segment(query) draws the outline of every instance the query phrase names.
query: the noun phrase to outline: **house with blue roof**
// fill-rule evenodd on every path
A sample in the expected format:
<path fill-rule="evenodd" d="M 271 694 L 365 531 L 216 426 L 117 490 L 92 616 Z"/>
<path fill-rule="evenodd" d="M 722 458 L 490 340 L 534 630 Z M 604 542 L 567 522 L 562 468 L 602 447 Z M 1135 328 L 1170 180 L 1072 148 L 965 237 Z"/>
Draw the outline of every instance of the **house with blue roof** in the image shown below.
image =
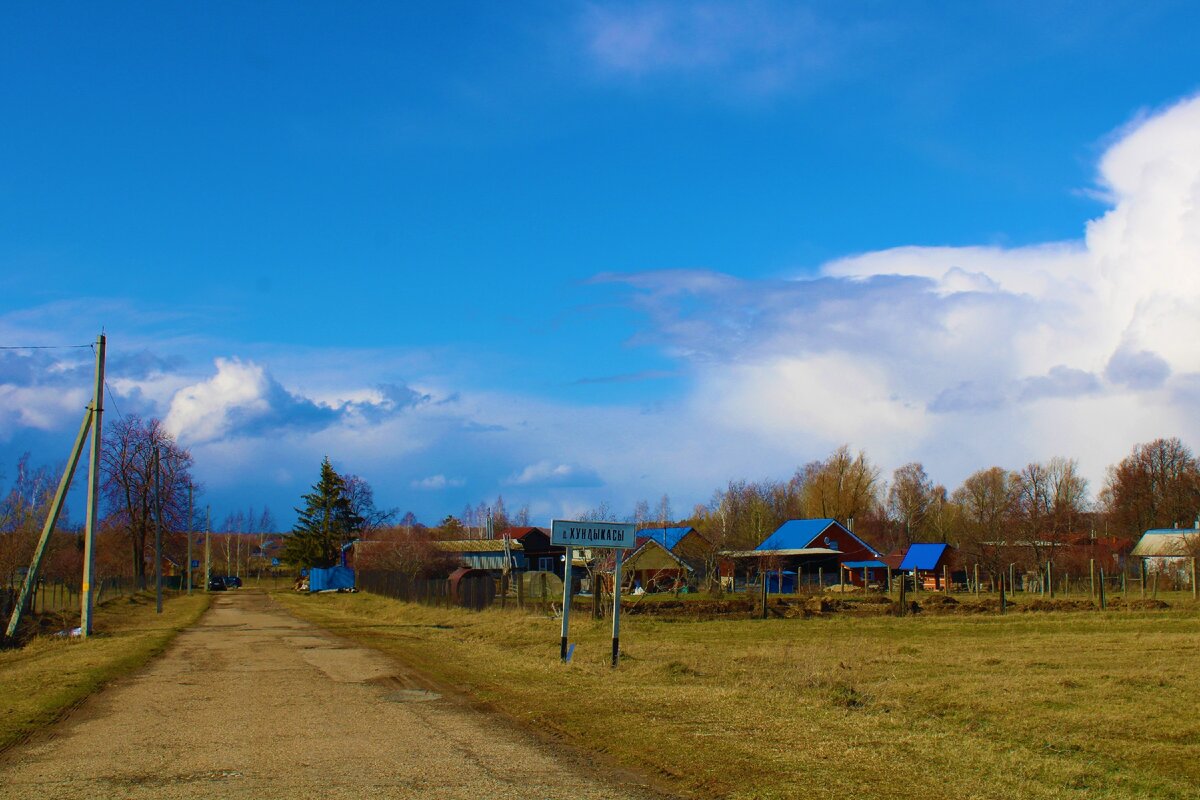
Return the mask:
<path fill-rule="evenodd" d="M 846 582 L 858 585 L 869 585 L 885 579 L 887 568 L 879 551 L 833 518 L 787 520 L 753 550 L 725 552 L 731 566 L 735 586 L 739 567 L 748 576 L 776 572 L 780 575 L 776 584 L 782 588 L 791 585 L 798 587 Z"/>

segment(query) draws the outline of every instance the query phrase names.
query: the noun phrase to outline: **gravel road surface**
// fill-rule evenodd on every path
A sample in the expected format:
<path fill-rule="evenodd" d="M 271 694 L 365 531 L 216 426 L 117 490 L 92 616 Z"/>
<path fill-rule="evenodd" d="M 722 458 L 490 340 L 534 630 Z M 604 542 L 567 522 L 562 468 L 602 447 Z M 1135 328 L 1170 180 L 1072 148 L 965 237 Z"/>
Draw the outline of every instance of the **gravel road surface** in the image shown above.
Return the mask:
<path fill-rule="evenodd" d="M 383 654 L 348 643 L 290 615 L 260 592 L 236 591 L 219 596 L 197 625 L 180 634 L 165 654 L 139 673 L 96 694 L 64 720 L 0 757 L 0 798 L 366 798 L 659 798 L 635 777 L 589 761 L 585 755 L 541 743 L 496 716 L 472 709 L 463 699 L 440 694 Z"/>

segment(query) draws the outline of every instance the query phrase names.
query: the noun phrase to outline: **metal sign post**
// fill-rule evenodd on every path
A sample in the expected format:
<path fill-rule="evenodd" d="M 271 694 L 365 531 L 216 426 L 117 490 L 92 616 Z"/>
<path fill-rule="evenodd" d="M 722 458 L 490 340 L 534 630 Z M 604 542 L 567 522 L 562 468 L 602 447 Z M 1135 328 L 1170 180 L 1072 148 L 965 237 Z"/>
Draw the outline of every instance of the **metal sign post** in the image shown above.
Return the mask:
<path fill-rule="evenodd" d="M 568 659 L 568 646 L 569 616 L 572 590 L 572 564 L 573 556 L 572 547 L 568 546 L 565 549 L 564 582 L 564 588 L 560 650 L 560 658 L 565 664 Z"/>
<path fill-rule="evenodd" d="M 560 646 L 560 658 L 564 663 L 568 662 L 570 650 L 568 644 L 571 589 L 571 573 L 574 547 L 623 550 L 634 546 L 637 526 L 631 523 L 553 520 L 552 525 L 551 543 L 565 547 L 564 592 L 563 613 Z M 619 617 L 621 560 L 616 552 L 614 572 L 614 603 L 612 665 L 617 666 L 619 652 Z M 599 586 L 592 586 L 592 592 L 598 591 Z"/>
<path fill-rule="evenodd" d="M 614 555 L 615 559 L 614 574 L 613 601 L 612 648 L 612 668 L 617 667 L 619 659 L 619 635 L 620 613 L 621 583 L 621 552 L 615 550 Z"/>

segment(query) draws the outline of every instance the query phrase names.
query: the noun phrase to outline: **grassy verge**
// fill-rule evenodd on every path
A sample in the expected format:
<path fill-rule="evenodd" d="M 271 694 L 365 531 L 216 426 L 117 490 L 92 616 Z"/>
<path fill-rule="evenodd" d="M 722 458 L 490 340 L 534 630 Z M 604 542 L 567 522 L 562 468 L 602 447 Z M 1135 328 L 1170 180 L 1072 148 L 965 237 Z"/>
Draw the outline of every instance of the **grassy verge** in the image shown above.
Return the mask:
<path fill-rule="evenodd" d="M 623 620 L 621 668 L 609 669 L 610 628 L 582 617 L 572 620 L 575 664 L 558 664 L 558 621 L 519 612 L 470 612 L 414 606 L 368 594 L 301 596 L 283 593 L 276 596 L 293 612 L 336 632 L 397 656 L 435 678 L 459 687 L 520 721 L 667 777 L 684 793 L 741 798 L 830 797 L 1078 798 L 1198 797 L 1200 722 L 1194 704 L 1200 685 L 1194 666 L 1200 654 L 1200 619 L 1194 611 L 1023 614 L 1007 616 L 852 617 L 800 619 L 671 621 L 632 615 Z"/>
<path fill-rule="evenodd" d="M 21 649 L 0 651 L 0 750 L 5 749 L 37 729 L 55 720 L 66 710 L 113 679 L 137 669 L 163 650 L 177 632 L 194 623 L 208 606 L 209 598 L 202 592 L 168 599 L 161 616 L 156 614 L 153 593 L 112 599 L 96 608 L 93 630 L 97 634 L 83 641 L 52 637 L 38 637 Z"/>

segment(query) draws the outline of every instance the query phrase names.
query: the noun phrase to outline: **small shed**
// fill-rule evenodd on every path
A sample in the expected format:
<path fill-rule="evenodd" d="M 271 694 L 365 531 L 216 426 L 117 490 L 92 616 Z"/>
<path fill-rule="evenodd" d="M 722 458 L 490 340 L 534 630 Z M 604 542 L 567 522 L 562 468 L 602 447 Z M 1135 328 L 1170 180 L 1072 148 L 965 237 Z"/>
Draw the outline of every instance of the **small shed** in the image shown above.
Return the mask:
<path fill-rule="evenodd" d="M 565 548 L 551 543 L 549 533 L 543 528 L 528 526 L 510 527 L 501 534 L 510 538 L 513 543 L 518 544 L 523 552 L 524 568 L 533 571 L 545 571 L 552 572 L 561 578 L 563 574 Z"/>
<path fill-rule="evenodd" d="M 951 569 L 955 549 L 944 543 L 913 543 L 909 547 L 900 565 L 900 572 L 911 572 L 916 580 L 920 580 L 923 587 L 937 591 L 944 590 L 943 574 Z"/>
<path fill-rule="evenodd" d="M 1184 575 L 1189 575 L 1190 559 L 1200 555 L 1200 529 L 1152 529 L 1146 531 L 1130 553 L 1133 558 L 1142 558 L 1148 572 L 1163 572 L 1182 571 Z"/>

